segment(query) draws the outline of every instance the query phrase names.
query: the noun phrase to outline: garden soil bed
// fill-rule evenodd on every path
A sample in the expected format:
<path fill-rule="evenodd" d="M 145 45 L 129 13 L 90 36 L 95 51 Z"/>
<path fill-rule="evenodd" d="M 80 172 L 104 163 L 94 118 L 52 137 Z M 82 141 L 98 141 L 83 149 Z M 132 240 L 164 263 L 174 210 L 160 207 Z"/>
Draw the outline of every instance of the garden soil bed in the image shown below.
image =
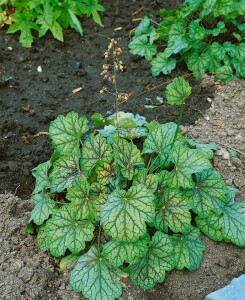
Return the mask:
<path fill-rule="evenodd" d="M 61 44 L 50 36 L 35 41 L 34 45 L 29 49 L 22 48 L 18 42 L 18 35 L 6 35 L 4 30 L 0 30 L 0 75 L 10 75 L 14 78 L 7 84 L 0 83 L 0 194 L 0 295 L 0 299 L 60 299 L 73 300 L 82 298 L 70 290 L 68 273 L 59 273 L 58 261 L 37 249 L 34 236 L 26 235 L 24 227 L 33 206 L 30 199 L 34 183 L 30 170 L 48 159 L 52 151 L 48 136 L 44 135 L 34 137 L 40 132 L 47 132 L 50 121 L 60 114 L 64 114 L 72 110 L 76 111 L 81 115 L 91 116 L 94 112 L 106 113 L 113 110 L 113 98 L 107 94 L 98 94 L 101 87 L 106 85 L 100 75 L 102 70 L 103 56 L 108 44 L 108 38 L 116 37 L 123 51 L 122 59 L 126 68 L 119 81 L 120 92 L 131 92 L 132 96 L 128 103 L 122 105 L 121 109 L 146 116 L 148 120 L 156 119 L 161 122 L 177 121 L 178 111 L 165 104 L 154 109 L 148 109 L 144 107 L 149 98 L 154 102 L 163 96 L 164 87 L 163 83 L 169 81 L 172 77 L 152 78 L 148 63 L 128 53 L 129 31 L 137 24 L 131 19 L 141 17 L 148 12 L 155 11 L 161 7 L 169 7 L 169 1 L 104 1 L 106 11 L 103 17 L 105 28 L 99 28 L 90 20 L 84 20 L 85 37 L 81 37 L 72 31 L 65 31 L 65 42 Z M 219 148 L 214 160 L 215 167 L 220 171 L 227 182 L 240 188 L 238 199 L 244 202 L 245 194 L 244 164 L 245 140 L 245 81 L 237 80 L 224 85 L 209 76 L 199 81 L 189 78 L 193 89 L 193 94 L 187 102 L 187 107 L 182 129 L 185 133 L 202 142 L 216 142 Z M 148 300 L 152 299 L 167 300 L 203 300 L 205 295 L 225 285 L 234 278 L 245 272 L 245 258 L 244 249 L 225 243 L 214 243 L 203 237 L 207 246 L 205 257 L 199 270 L 193 273 L 186 271 L 175 271 L 168 273 L 166 281 L 150 291 L 144 291 L 137 287 L 133 287 L 125 280 L 125 288 L 122 300 Z M 228 150 L 237 149 L 237 157 L 232 157 Z M 146 9 L 135 16 L 131 15 L 141 7 Z M 83 87 L 79 93 L 71 93 L 77 87 Z M 42 67 L 42 73 L 37 72 L 38 65 Z M 177 5 L 179 1 L 171 1 L 172 5 Z M 157 89 L 149 90 L 161 84 Z M 120 26 L 121 30 L 113 31 Z"/>

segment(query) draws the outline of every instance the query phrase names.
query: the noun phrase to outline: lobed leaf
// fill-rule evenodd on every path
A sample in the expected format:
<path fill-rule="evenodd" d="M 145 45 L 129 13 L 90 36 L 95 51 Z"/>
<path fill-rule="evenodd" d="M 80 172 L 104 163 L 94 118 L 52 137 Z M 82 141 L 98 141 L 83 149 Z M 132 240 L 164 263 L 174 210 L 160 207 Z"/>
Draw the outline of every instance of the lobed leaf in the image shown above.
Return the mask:
<path fill-rule="evenodd" d="M 185 193 L 186 198 L 192 203 L 192 208 L 194 212 L 198 214 L 202 218 L 206 218 L 211 212 L 215 212 L 219 216 L 222 212 L 225 204 L 227 203 L 228 199 L 227 197 L 228 189 L 226 184 L 218 173 L 212 170 L 206 170 L 201 173 L 195 173 L 196 182 L 195 186 L 191 190 L 187 190 Z"/>
<path fill-rule="evenodd" d="M 149 132 L 146 139 L 145 140 L 143 145 L 143 149 L 142 153 L 157 153 L 162 161 L 164 161 L 169 155 L 171 147 L 174 137 L 177 126 L 175 123 L 169 122 L 171 123 L 161 124 L 151 122 L 148 127 L 149 128 Z M 183 138 L 181 134 L 178 134 L 175 143 L 176 147 L 182 144 Z"/>
<path fill-rule="evenodd" d="M 60 155 L 69 154 L 78 148 L 80 142 L 81 136 L 89 130 L 89 126 L 87 125 L 88 121 L 85 117 L 79 118 L 78 114 L 74 112 L 70 112 L 65 116 L 59 115 L 55 120 L 50 123 L 49 133 L 52 140 L 52 144 L 54 148 Z"/>
<path fill-rule="evenodd" d="M 132 180 L 136 167 L 137 167 L 143 164 L 143 159 L 142 161 L 140 150 L 132 143 L 134 142 L 129 142 L 126 140 L 122 138 L 116 138 L 113 140 L 114 158 L 116 163 L 121 167 L 121 171 L 124 177 L 128 179 L 128 180 Z"/>
<path fill-rule="evenodd" d="M 35 223 L 38 225 L 41 225 L 44 221 L 48 219 L 51 214 L 55 212 L 58 208 L 54 200 L 52 200 L 48 194 L 44 194 L 40 193 L 42 194 L 37 194 L 32 196 L 32 199 L 35 205 L 34 208 L 31 213 L 29 222 L 33 221 Z"/>
<path fill-rule="evenodd" d="M 92 246 L 91 249 L 80 257 L 75 267 L 71 273 L 70 280 L 70 284 L 73 289 L 77 292 L 82 292 L 85 297 L 90 300 L 113 300 L 121 296 L 122 292 L 122 283 L 118 280 L 122 274 L 118 269 L 113 268 L 105 256 L 101 255 L 97 249 Z"/>
<path fill-rule="evenodd" d="M 181 234 L 174 234 L 171 238 L 174 244 L 174 251 L 176 263 L 175 267 L 179 270 L 186 268 L 191 271 L 194 271 L 198 269 L 201 263 L 204 253 L 204 251 L 206 247 L 204 243 L 202 241 L 200 237 L 200 233 L 199 229 L 193 227 L 189 232 Z"/>
<path fill-rule="evenodd" d="M 108 242 L 103 246 L 103 253 L 111 263 L 114 267 L 118 267 L 122 265 L 123 265 L 124 262 L 130 263 L 142 257 L 147 253 L 148 249 L 148 244 L 150 241 L 150 236 L 147 234 L 139 239 L 139 240 L 132 242 L 123 242 L 111 240 Z"/>
<path fill-rule="evenodd" d="M 175 263 L 173 255 L 173 244 L 171 238 L 167 235 L 161 232 L 156 232 L 152 238 L 147 254 L 141 258 L 137 261 L 132 263 L 126 270 L 129 274 L 129 276 L 134 285 L 139 285 L 145 290 L 153 288 L 156 284 L 164 281 L 166 271 L 171 271 L 174 267 Z"/>
<path fill-rule="evenodd" d="M 161 73 L 166 74 L 164 75 L 171 73 L 171 72 L 176 66 L 176 59 L 172 58 L 166 57 L 165 53 L 158 53 L 156 57 L 151 60 L 151 66 L 152 76 L 155 77 L 159 75 Z"/>
<path fill-rule="evenodd" d="M 82 160 L 81 165 L 83 170 L 90 172 L 96 165 L 99 162 L 103 162 L 110 163 L 112 159 L 112 150 L 111 145 L 107 144 L 106 139 L 99 134 L 95 135 L 91 134 L 89 136 L 84 143 L 84 144 L 82 148 Z"/>
<path fill-rule="evenodd" d="M 185 232 L 189 230 L 191 226 L 191 215 L 190 211 L 191 206 L 189 201 L 185 198 L 183 196 L 181 191 L 177 189 L 166 189 L 162 198 L 159 202 L 154 222 L 156 229 L 167 233 L 167 226 L 175 233 L 180 232 Z"/>
<path fill-rule="evenodd" d="M 194 187 L 194 183 L 192 179 L 192 174 L 204 171 L 211 168 L 211 164 L 207 158 L 197 150 L 188 149 L 182 146 L 178 147 L 174 146 L 170 154 L 170 160 L 174 163 L 175 167 L 169 174 L 168 179 L 168 183 L 169 187 L 177 187 L 190 188 Z"/>
<path fill-rule="evenodd" d="M 148 42 L 148 38 L 147 37 L 143 35 L 135 38 L 130 42 L 128 46 L 130 50 L 131 53 L 134 54 L 145 57 L 148 60 L 152 60 L 153 56 L 156 55 L 157 51 L 157 46 Z"/>
<path fill-rule="evenodd" d="M 37 167 L 32 170 L 32 175 L 36 178 L 35 187 L 33 191 L 33 194 L 40 193 L 38 192 L 43 192 L 49 188 L 50 186 L 50 181 L 48 176 L 48 172 L 51 166 L 51 162 L 49 161 L 47 161 L 47 162 L 39 164 Z"/>
<path fill-rule="evenodd" d="M 165 92 L 168 104 L 175 105 L 179 105 L 184 103 L 186 99 L 190 96 L 191 92 L 191 88 L 189 84 L 183 77 L 178 77 L 180 78 L 175 78 L 168 86 L 167 84 L 166 90 Z"/>
<path fill-rule="evenodd" d="M 132 242 L 137 240 L 146 233 L 146 226 L 145 222 L 149 222 L 153 219 L 154 215 L 154 206 L 153 202 L 154 196 L 148 189 L 141 185 L 133 186 L 126 192 L 125 190 L 116 190 L 110 194 L 106 203 L 102 205 L 100 221 L 103 226 L 104 231 L 116 241 L 127 242 Z"/>
<path fill-rule="evenodd" d="M 68 205 L 65 205 L 53 214 L 51 219 L 47 221 L 44 234 L 45 234 L 50 251 L 53 256 L 58 257 L 64 255 L 67 249 L 71 251 L 74 255 L 78 253 L 85 248 L 85 241 L 91 241 L 93 237 L 94 225 L 90 222 L 84 219 L 77 220 L 73 217 L 72 212 Z"/>
<path fill-rule="evenodd" d="M 50 189 L 51 193 L 60 192 L 61 192 L 68 188 L 71 188 L 79 178 L 81 176 L 82 172 L 80 169 L 80 163 L 79 165 L 80 155 L 80 151 L 78 150 L 74 152 L 69 156 L 64 156 L 55 161 L 53 165 L 53 169 L 50 174 L 50 178 L 51 184 Z"/>
<path fill-rule="evenodd" d="M 245 206 L 243 202 L 237 202 L 233 201 L 235 202 L 230 203 L 225 206 L 221 215 L 211 214 L 209 217 L 209 221 L 210 227 L 216 230 L 221 230 L 222 236 L 224 240 L 231 242 L 238 246 L 245 246 Z"/>

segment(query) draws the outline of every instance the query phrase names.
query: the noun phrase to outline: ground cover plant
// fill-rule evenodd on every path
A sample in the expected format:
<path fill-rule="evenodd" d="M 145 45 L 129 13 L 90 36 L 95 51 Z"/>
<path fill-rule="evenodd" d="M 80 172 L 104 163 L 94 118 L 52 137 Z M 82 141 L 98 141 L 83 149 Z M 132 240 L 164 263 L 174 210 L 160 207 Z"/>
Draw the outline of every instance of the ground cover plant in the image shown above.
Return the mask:
<path fill-rule="evenodd" d="M 70 27 L 74 29 L 82 35 L 83 35 L 83 29 L 80 21 L 79 16 L 83 15 L 88 17 L 92 16 L 95 22 L 103 27 L 99 13 L 104 11 L 104 7 L 95 0 L 37 0 L 33 1 L 27 0 L 17 1 L 19 0 L 0 0 L 0 27 L 5 24 L 9 25 L 7 33 L 12 33 L 20 31 L 20 43 L 25 47 L 30 47 L 33 42 L 33 31 L 37 31 L 39 37 L 44 36 L 49 30 L 55 38 L 63 42 L 63 29 Z"/>
<path fill-rule="evenodd" d="M 239 246 L 245 246 L 245 204 L 234 200 L 237 189 L 228 186 L 213 168 L 211 163 L 216 146 L 212 144 L 200 144 L 182 135 L 179 128 L 184 111 L 185 102 L 192 91 L 188 83 L 181 77 L 176 79 L 166 87 L 166 97 L 169 104 L 182 106 L 177 124 L 173 123 L 160 124 L 155 121 L 148 123 L 144 117 L 116 110 L 115 114 L 105 117 L 98 113 L 92 116 L 92 124 L 84 117 L 79 117 L 77 113 L 71 112 L 64 116 L 60 115 L 50 125 L 49 133 L 54 149 L 54 153 L 49 161 L 41 164 L 33 170 L 36 182 L 32 197 L 34 205 L 27 228 L 32 233 L 34 222 L 38 227 L 37 243 L 43 251 L 49 251 L 54 257 L 61 257 L 61 269 L 76 263 L 71 273 L 70 284 L 75 291 L 80 292 L 88 299 L 114 299 L 122 296 L 122 277 L 129 276 L 133 284 L 149 289 L 164 281 L 167 272 L 174 269 L 195 271 L 199 268 L 204 254 L 205 246 L 200 236 L 201 231 L 213 240 L 231 242 Z"/>
<path fill-rule="evenodd" d="M 133 32 L 133 37 L 129 45 L 130 52 L 143 57 L 151 63 L 151 71 L 153 76 L 157 76 L 162 73 L 167 74 L 171 73 L 183 60 L 191 73 L 192 71 L 194 77 L 199 78 L 203 77 L 205 73 L 214 73 L 218 79 L 225 80 L 230 80 L 236 77 L 245 77 L 244 56 L 245 45 L 244 41 L 245 35 L 245 25 L 244 20 L 245 8 L 244 1 L 226 0 L 222 1 L 212 0 L 186 0 L 181 6 L 174 10 L 164 9 L 160 9 L 161 23 L 156 23 L 149 15 L 145 16 L 137 28 Z"/>

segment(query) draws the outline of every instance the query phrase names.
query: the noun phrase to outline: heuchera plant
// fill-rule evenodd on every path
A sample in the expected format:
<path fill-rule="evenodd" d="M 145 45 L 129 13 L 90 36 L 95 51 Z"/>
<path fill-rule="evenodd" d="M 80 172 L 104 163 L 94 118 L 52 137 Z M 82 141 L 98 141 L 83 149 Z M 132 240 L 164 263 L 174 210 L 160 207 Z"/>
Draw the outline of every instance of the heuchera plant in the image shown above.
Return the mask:
<path fill-rule="evenodd" d="M 54 149 L 54 153 L 49 161 L 41 164 L 33 170 L 36 182 L 32 197 L 34 205 L 27 228 L 32 232 L 33 222 L 38 226 L 37 242 L 42 251 L 49 251 L 53 256 L 62 258 L 60 266 L 63 271 L 68 265 L 76 264 L 71 273 L 70 280 L 71 287 L 77 292 L 82 292 L 85 297 L 92 300 L 112 300 L 121 296 L 123 286 L 121 277 L 128 275 L 134 285 L 138 285 L 145 289 L 149 289 L 164 281 L 167 271 L 187 269 L 193 272 L 199 268 L 204 254 L 205 245 L 200 236 L 200 231 L 215 241 L 223 240 L 245 247 L 245 203 L 234 201 L 237 190 L 228 186 L 217 172 L 212 167 L 213 152 L 217 147 L 213 144 L 200 144 L 182 135 L 179 128 L 184 109 L 185 101 L 192 91 L 189 85 L 183 78 L 177 78 L 166 88 L 166 97 L 169 104 L 181 105 L 181 113 L 177 124 L 173 123 L 160 124 L 155 121 L 148 123 L 143 117 L 129 113 L 119 112 L 106 118 L 96 113 L 92 118 L 95 125 L 90 125 L 86 117 L 79 117 L 77 113 L 71 112 L 65 116 L 61 115 L 51 122 L 49 131 Z"/>
<path fill-rule="evenodd" d="M 203 77 L 205 73 L 214 73 L 219 80 L 230 80 L 236 77 L 245 77 L 245 45 L 244 41 L 245 37 L 245 25 L 244 21 L 245 7 L 243 0 L 186 0 L 181 6 L 176 9 L 171 10 L 161 9 L 160 14 L 162 21 L 158 24 L 147 16 L 142 21 L 133 33 L 133 38 L 129 45 L 130 52 L 145 57 L 151 64 L 152 75 L 157 77 L 160 73 L 167 74 L 171 73 L 175 69 L 178 62 L 184 61 L 188 69 L 192 72 L 194 77 L 199 78 Z"/>
<path fill-rule="evenodd" d="M 20 43 L 25 47 L 30 47 L 33 42 L 33 36 L 32 31 L 36 30 L 40 38 L 50 31 L 54 37 L 60 41 L 63 41 L 63 29 L 67 29 L 69 26 L 74 29 L 82 35 L 83 35 L 83 31 L 79 17 L 81 15 L 85 15 L 88 17 L 92 16 L 95 22 L 103 27 L 99 13 L 105 10 L 102 5 L 98 4 L 98 0 L 21 0 L 23 1 L 15 0 L 0 0 L 0 28 L 3 23 L 10 24 L 7 33 L 14 33 L 21 30 L 20 39 Z"/>

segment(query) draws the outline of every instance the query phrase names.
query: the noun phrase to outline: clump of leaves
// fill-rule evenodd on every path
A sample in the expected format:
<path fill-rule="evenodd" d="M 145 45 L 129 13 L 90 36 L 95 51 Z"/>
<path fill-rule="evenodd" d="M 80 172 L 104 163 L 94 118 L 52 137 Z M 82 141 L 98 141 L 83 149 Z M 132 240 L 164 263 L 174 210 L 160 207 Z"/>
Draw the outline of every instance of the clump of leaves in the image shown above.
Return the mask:
<path fill-rule="evenodd" d="M 183 136 L 179 129 L 181 116 L 177 124 L 173 123 L 160 124 L 155 121 L 148 123 L 143 117 L 129 113 L 119 112 L 107 118 L 97 113 L 92 118 L 96 125 L 90 125 L 87 119 L 72 111 L 65 116 L 61 115 L 51 122 L 49 131 L 54 151 L 50 160 L 37 166 L 33 171 L 36 181 L 32 197 L 34 204 L 28 226 L 30 232 L 34 222 L 38 231 L 37 242 L 42 251 L 50 251 L 53 256 L 62 257 L 61 264 L 62 270 L 71 264 L 76 264 L 71 273 L 70 284 L 75 291 L 82 292 L 85 297 L 92 300 L 112 300 L 121 296 L 122 290 L 122 276 L 128 275 L 133 283 L 145 289 L 149 289 L 164 281 L 167 271 L 187 269 L 193 272 L 199 268 L 204 254 L 205 245 L 200 236 L 200 231 L 215 241 L 223 240 L 245 247 L 245 203 L 234 201 L 236 190 L 228 186 L 217 172 L 213 170 L 211 162 L 216 145 L 210 144 L 200 144 Z M 168 103 L 181 105 L 182 113 L 186 98 L 191 94 L 191 88 L 183 78 L 176 78 L 167 88 L 166 95 Z"/>
<path fill-rule="evenodd" d="M 181 6 L 176 9 L 171 10 L 161 9 L 160 14 L 162 21 L 158 24 L 146 16 L 133 33 L 133 38 L 129 45 L 130 52 L 145 57 L 151 64 L 152 75 L 157 76 L 161 73 L 168 74 L 175 69 L 178 62 L 184 61 L 188 69 L 192 72 L 194 77 L 199 78 L 203 77 L 205 73 L 214 73 L 219 80 L 231 80 L 235 77 L 245 77 L 245 45 L 244 41 L 245 37 L 245 25 L 244 21 L 245 7 L 243 0 L 186 0 Z"/>
<path fill-rule="evenodd" d="M 83 29 L 78 16 L 84 15 L 88 17 L 92 16 L 95 22 L 103 27 L 99 13 L 104 11 L 104 7 L 98 3 L 98 0 L 37 0 L 33 1 L 29 0 L 2 0 L 0 3 L 0 25 L 6 23 L 10 24 L 7 33 L 13 33 L 17 31 L 21 31 L 20 38 L 20 43 L 25 47 L 30 47 L 33 42 L 33 30 L 37 31 L 40 38 L 50 31 L 54 37 L 60 41 L 63 41 L 63 29 L 67 29 L 69 26 L 74 29 L 82 35 L 83 35 Z M 8 16 L 11 12 L 11 17 Z"/>

